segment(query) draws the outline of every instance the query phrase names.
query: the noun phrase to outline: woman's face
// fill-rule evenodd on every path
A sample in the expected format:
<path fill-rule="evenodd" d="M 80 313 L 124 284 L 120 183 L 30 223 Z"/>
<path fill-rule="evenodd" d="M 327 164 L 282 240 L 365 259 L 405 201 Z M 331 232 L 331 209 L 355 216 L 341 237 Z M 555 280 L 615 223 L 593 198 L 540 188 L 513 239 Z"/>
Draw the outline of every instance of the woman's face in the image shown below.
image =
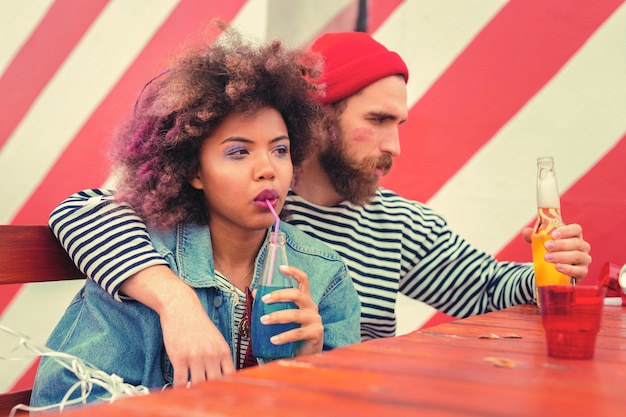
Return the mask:
<path fill-rule="evenodd" d="M 194 188 L 203 190 L 208 206 L 210 227 L 226 227 L 226 231 L 236 228 L 248 230 L 265 230 L 274 223 L 275 219 L 266 202 L 268 200 L 278 214 L 281 210 L 292 180 L 293 168 L 290 153 L 290 142 L 286 126 L 282 117 L 278 111 L 269 107 L 264 107 L 251 116 L 235 113 L 226 117 L 211 136 L 205 140 L 200 150 L 200 167 L 196 176 L 189 181 Z"/>

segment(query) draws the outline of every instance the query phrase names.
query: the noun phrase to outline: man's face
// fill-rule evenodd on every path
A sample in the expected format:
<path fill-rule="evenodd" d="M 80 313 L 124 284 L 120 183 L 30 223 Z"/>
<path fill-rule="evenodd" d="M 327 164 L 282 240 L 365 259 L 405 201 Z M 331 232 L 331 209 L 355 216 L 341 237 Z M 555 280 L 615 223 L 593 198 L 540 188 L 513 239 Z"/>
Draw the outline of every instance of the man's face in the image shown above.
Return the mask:
<path fill-rule="evenodd" d="M 338 119 L 340 132 L 337 140 L 329 139 L 320 153 L 319 159 L 337 192 L 346 199 L 356 204 L 364 204 L 375 194 L 380 178 L 391 170 L 393 157 L 400 155 L 399 125 L 406 120 L 408 114 L 406 85 L 402 76 L 390 76 L 375 82 L 347 99 L 345 106 Z"/>

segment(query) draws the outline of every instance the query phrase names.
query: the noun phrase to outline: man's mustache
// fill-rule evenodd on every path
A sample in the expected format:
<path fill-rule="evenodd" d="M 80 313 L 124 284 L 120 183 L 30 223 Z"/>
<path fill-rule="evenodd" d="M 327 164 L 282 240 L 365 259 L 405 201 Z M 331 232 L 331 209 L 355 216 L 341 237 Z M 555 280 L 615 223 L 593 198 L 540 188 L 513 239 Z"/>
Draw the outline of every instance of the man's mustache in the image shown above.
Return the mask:
<path fill-rule="evenodd" d="M 362 169 L 367 171 L 371 171 L 375 169 L 380 169 L 383 175 L 387 175 L 390 171 L 393 165 L 393 158 L 390 154 L 385 154 L 381 156 L 374 158 L 369 158 L 363 161 L 362 165 Z"/>

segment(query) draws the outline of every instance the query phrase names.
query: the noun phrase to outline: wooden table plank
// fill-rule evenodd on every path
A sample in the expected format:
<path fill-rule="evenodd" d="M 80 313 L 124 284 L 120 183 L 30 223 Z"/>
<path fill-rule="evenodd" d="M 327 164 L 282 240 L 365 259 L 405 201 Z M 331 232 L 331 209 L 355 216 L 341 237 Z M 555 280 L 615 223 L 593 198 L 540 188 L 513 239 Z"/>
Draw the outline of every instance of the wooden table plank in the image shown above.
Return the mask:
<path fill-rule="evenodd" d="M 594 360 L 566 360 L 547 357 L 541 318 L 536 306 L 521 306 L 505 310 L 443 324 L 394 338 L 372 340 L 321 354 L 280 361 L 242 371 L 230 376 L 186 389 L 177 389 L 147 396 L 124 399 L 111 404 L 85 407 L 67 412 L 68 416 L 108 417 L 121 415 L 180 416 L 247 416 L 251 415 L 300 417 L 339 416 L 505 416 L 520 417 L 545 415 L 558 416 L 588 415 L 593 416 L 622 416 L 626 375 L 626 308 L 607 305 L 604 312 L 602 329 L 598 338 L 596 354 Z M 498 367 L 487 361 L 488 356 L 513 360 L 514 367 Z M 478 335 L 516 333 L 522 338 L 480 339 Z"/>

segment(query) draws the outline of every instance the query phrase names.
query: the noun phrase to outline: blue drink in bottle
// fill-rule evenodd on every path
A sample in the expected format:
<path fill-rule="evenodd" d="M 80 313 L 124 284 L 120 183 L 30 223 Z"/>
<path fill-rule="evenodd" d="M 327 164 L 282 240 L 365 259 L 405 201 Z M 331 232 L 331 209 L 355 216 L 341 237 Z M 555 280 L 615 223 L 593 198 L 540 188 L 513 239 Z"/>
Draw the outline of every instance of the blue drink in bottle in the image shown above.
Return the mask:
<path fill-rule="evenodd" d="M 297 283 L 292 277 L 282 274 L 279 270 L 279 265 L 288 265 L 285 246 L 285 233 L 268 233 L 267 251 L 252 310 L 251 325 L 252 352 L 256 358 L 273 359 L 291 357 L 295 355 L 295 342 L 275 346 L 270 340 L 271 337 L 300 326 L 296 323 L 274 324 L 267 325 L 260 322 L 260 316 L 281 310 L 298 308 L 293 302 L 279 302 L 266 304 L 261 300 L 264 295 L 276 290 L 296 287 Z"/>

